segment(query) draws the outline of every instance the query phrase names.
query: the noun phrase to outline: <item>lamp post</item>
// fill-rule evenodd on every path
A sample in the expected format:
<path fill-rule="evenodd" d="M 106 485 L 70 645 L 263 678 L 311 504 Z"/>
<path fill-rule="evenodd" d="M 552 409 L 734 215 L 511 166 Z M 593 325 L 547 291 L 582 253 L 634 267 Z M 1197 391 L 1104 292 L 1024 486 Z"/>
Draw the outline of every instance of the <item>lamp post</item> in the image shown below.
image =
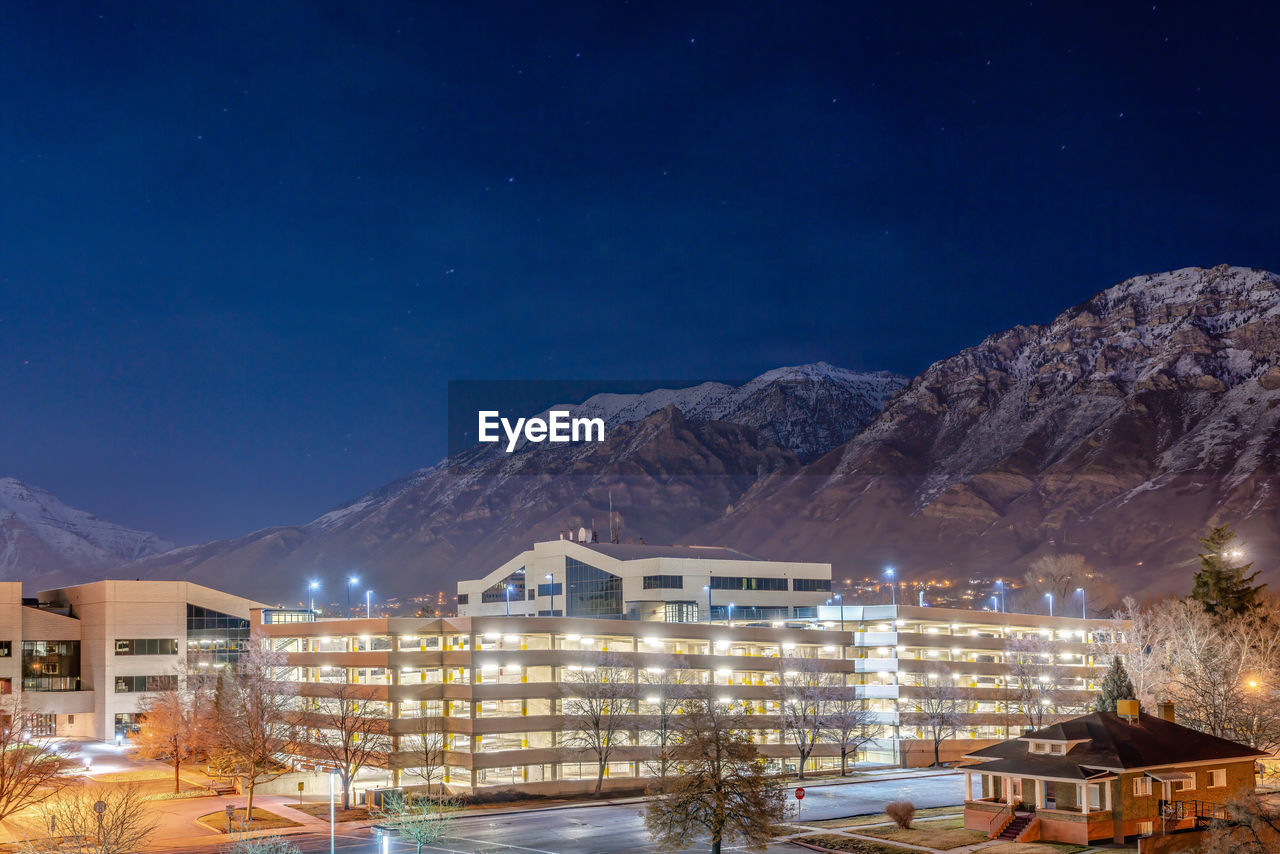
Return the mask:
<path fill-rule="evenodd" d="M 504 592 L 506 607 L 506 616 L 510 617 L 510 596 L 512 589 L 512 585 L 508 583 L 504 587 Z"/>
<path fill-rule="evenodd" d="M 554 600 L 554 585 L 553 574 L 549 573 L 545 575 L 549 587 L 551 599 L 549 615 L 555 617 Z"/>
<path fill-rule="evenodd" d="M 367 619 L 371 618 L 371 590 L 366 590 L 366 617 Z"/>
<path fill-rule="evenodd" d="M 843 608 L 843 594 L 836 594 L 833 598 L 838 601 L 840 612 L 840 628 L 843 633 L 845 628 L 845 624 Z"/>
<path fill-rule="evenodd" d="M 336 771 L 331 771 L 329 775 L 330 823 L 330 854 L 334 854 L 335 850 L 335 787 Z"/>
<path fill-rule="evenodd" d="M 710 585 L 704 585 L 704 591 L 707 597 L 707 623 L 711 625 L 711 589 Z"/>
<path fill-rule="evenodd" d="M 924 589 L 923 587 L 918 590 L 918 605 L 922 607 L 925 605 L 924 596 Z"/>
<path fill-rule="evenodd" d="M 359 582 L 358 576 L 353 575 L 348 578 L 346 589 L 347 611 L 347 619 L 351 619 L 351 610 L 350 595 L 352 587 Z"/>
<path fill-rule="evenodd" d="M 734 602 L 728 603 L 727 619 L 727 623 L 730 627 L 732 624 L 732 614 L 734 607 Z"/>
<path fill-rule="evenodd" d="M 1003 613 L 1005 611 L 1004 588 L 1004 583 L 1002 579 L 998 579 L 996 583 L 997 585 L 999 600 L 999 606 L 998 610 Z"/>
<path fill-rule="evenodd" d="M 995 594 L 991 596 L 992 608 L 993 611 L 998 611 L 998 598 Z"/>
<path fill-rule="evenodd" d="M 1086 598 L 1084 587 L 1077 587 L 1076 592 L 1081 596 L 1081 611 L 1082 619 L 1087 619 Z"/>
<path fill-rule="evenodd" d="M 891 603 L 896 606 L 896 583 L 894 579 L 895 575 L 895 571 L 894 567 L 890 566 L 885 569 L 885 575 L 890 579 L 891 595 Z"/>
<path fill-rule="evenodd" d="M 1053 593 L 1046 593 L 1045 597 L 1048 601 L 1049 616 L 1052 617 L 1054 616 L 1053 611 Z"/>
<path fill-rule="evenodd" d="M 309 609 L 313 612 L 315 611 L 314 604 L 314 593 L 321 586 L 318 580 L 313 580 L 308 583 L 309 595 Z"/>

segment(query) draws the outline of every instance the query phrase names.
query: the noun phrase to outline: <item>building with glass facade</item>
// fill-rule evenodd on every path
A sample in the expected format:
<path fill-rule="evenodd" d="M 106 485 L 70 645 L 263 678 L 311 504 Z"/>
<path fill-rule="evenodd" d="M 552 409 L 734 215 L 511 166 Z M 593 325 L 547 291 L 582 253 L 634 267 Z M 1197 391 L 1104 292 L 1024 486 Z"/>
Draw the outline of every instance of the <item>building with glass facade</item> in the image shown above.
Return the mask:
<path fill-rule="evenodd" d="M 31 734 L 111 739 L 130 730 L 145 699 L 155 692 L 177 688 L 189 670 L 198 672 L 233 660 L 248 639 L 250 609 L 261 604 L 188 582 L 111 580 L 45 591 L 24 599 L 19 582 L 0 582 L 0 693 L 15 695 Z"/>
<path fill-rule="evenodd" d="M 459 616 L 514 615 L 553 616 L 675 622 L 780 621 L 813 619 L 817 607 L 831 597 L 831 564 L 762 560 L 732 549 L 718 547 L 599 543 L 586 540 L 563 539 L 535 544 L 484 577 L 457 583 Z"/>
<path fill-rule="evenodd" d="M 321 619 L 309 623 L 270 620 L 270 612 L 255 616 L 274 648 L 284 650 L 289 666 L 281 676 L 297 686 L 300 707 L 332 691 L 335 684 L 357 684 L 376 701 L 370 710 L 386 718 L 387 748 L 360 777 L 358 788 L 422 785 L 423 740 L 430 733 L 442 740 L 442 776 L 435 779 L 454 791 L 516 786 L 531 792 L 566 793 L 593 788 L 597 768 L 566 721 L 585 674 L 607 661 L 621 664 L 631 720 L 610 764 L 606 788 L 637 788 L 656 772 L 662 700 L 675 685 L 709 686 L 718 698 L 742 704 L 750 713 L 753 739 L 776 772 L 794 770 L 798 755 L 783 730 L 780 705 L 796 668 L 812 668 L 873 712 L 874 739 L 857 756 L 858 762 L 925 766 L 933 761 L 933 742 L 926 718 L 931 698 L 943 690 L 963 698 L 955 709 L 957 724 L 939 747 L 944 760 L 1075 714 L 1092 702 L 1108 661 L 1104 650 L 1126 627 L 1114 622 L 910 606 L 820 607 L 811 620 L 717 623 L 532 615 L 427 618 Z M 839 746 L 824 735 L 810 760 L 809 769 L 839 768 Z M 613 602 L 612 581 L 592 588 L 583 597 L 589 608 Z M 280 783 L 280 791 L 293 791 L 299 781 L 310 788 L 324 783 L 291 777 Z M 601 579 L 586 571 L 584 584 L 602 584 Z"/>

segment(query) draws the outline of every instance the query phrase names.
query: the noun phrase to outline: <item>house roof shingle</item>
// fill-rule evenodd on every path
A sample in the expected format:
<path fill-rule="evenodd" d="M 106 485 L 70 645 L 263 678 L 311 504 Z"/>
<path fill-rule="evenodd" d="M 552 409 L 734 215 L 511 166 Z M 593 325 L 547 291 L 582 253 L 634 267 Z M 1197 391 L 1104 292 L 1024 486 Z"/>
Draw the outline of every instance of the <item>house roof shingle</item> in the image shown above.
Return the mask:
<path fill-rule="evenodd" d="M 1214 760 L 1248 759 L 1268 755 L 1246 745 L 1209 735 L 1145 713 L 1132 722 L 1111 712 L 1097 712 L 1056 724 L 1014 739 L 974 751 L 967 756 L 979 762 L 974 769 L 995 773 L 1023 773 L 1035 776 L 1085 780 L 1096 776 L 1099 769 L 1122 771 Z M 1079 742 L 1062 755 L 1029 753 L 1028 740 Z"/>

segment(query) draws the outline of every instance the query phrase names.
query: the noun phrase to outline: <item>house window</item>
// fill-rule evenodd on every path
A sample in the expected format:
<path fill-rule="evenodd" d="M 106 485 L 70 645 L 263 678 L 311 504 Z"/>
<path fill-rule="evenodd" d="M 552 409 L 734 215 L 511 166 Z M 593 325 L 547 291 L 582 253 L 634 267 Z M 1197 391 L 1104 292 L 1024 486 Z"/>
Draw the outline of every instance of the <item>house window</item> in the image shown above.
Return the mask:
<path fill-rule="evenodd" d="M 1064 753 L 1064 745 L 1060 744 L 1050 744 L 1049 747 L 1049 753 L 1060 755 Z"/>
<path fill-rule="evenodd" d="M 1141 776 L 1134 779 L 1134 797 L 1149 796 L 1152 794 L 1152 783 L 1151 778 L 1145 776 Z"/>
<path fill-rule="evenodd" d="M 1152 836 L 1154 825 L 1153 821 L 1140 821 L 1138 824 L 1138 836 Z"/>
<path fill-rule="evenodd" d="M 1175 785 L 1173 791 L 1176 792 L 1195 791 L 1195 782 L 1194 775 L 1192 772 L 1191 779 L 1187 780 L 1180 780 L 1174 781 Z"/>
<path fill-rule="evenodd" d="M 1214 788 L 1225 787 L 1227 783 L 1226 778 L 1226 769 L 1213 769 L 1208 772 L 1208 788 Z"/>

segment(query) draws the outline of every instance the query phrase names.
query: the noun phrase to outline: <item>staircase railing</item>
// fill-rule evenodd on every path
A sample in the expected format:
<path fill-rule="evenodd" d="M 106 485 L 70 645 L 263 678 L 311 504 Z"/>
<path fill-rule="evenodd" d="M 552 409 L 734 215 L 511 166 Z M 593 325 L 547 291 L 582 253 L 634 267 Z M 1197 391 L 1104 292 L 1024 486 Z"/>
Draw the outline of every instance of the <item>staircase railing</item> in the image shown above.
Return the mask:
<path fill-rule="evenodd" d="M 988 820 L 988 834 L 989 838 L 993 838 L 998 837 L 1015 818 L 1015 813 L 1012 805 L 1004 804 L 1000 810 L 993 814 Z"/>

